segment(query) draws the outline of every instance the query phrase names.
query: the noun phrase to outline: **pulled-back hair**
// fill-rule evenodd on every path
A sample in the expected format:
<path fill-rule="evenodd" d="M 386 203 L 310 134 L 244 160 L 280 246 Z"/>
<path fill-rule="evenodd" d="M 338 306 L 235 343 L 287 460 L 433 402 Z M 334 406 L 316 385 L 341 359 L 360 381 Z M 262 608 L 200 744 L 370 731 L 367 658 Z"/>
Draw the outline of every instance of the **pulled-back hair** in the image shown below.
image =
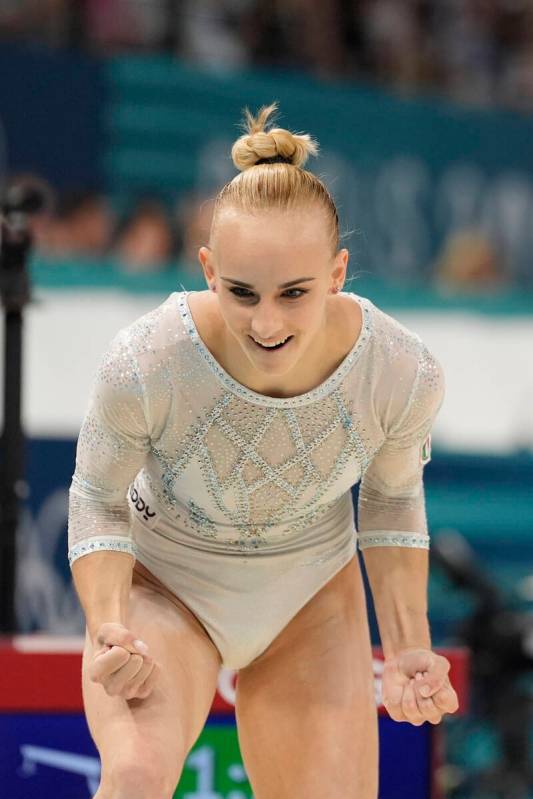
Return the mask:
<path fill-rule="evenodd" d="M 215 201 L 212 229 L 216 226 L 217 216 L 222 208 L 229 206 L 247 212 L 266 209 L 278 209 L 282 210 L 303 209 L 317 205 L 325 210 L 328 222 L 333 255 L 337 252 L 339 245 L 339 222 L 335 204 L 328 190 L 322 181 L 312 173 L 302 168 L 310 154 L 315 156 L 318 152 L 318 143 L 307 134 L 296 134 L 282 128 L 266 127 L 269 119 L 277 109 L 277 102 L 261 108 L 255 118 L 246 107 L 244 127 L 246 132 L 234 144 L 231 151 L 233 162 L 241 172 L 222 188 Z"/>

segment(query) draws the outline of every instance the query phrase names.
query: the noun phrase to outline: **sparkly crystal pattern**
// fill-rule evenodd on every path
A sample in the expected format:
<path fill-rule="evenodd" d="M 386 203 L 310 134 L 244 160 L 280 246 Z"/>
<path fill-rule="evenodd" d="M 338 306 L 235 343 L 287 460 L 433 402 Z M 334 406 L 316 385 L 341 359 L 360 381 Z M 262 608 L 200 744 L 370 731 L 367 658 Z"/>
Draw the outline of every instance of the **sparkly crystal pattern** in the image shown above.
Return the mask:
<path fill-rule="evenodd" d="M 391 533 L 379 531 L 379 535 L 369 535 L 367 534 L 359 535 L 358 542 L 361 549 L 378 546 L 396 546 L 422 548 L 429 549 L 429 536 L 425 536 L 416 534 L 405 534 Z"/>
<path fill-rule="evenodd" d="M 69 553 L 69 562 L 70 566 L 80 556 L 98 551 L 116 551 L 129 553 L 135 557 L 137 551 L 133 542 L 129 539 L 122 539 L 118 537 L 111 537 L 92 539 L 79 544 L 72 547 Z"/>
<path fill-rule="evenodd" d="M 176 292 L 158 307 L 118 333 L 100 365 L 78 443 L 76 467 L 70 490 L 69 541 L 71 561 L 96 549 L 116 549 L 123 543 L 133 555 L 137 548 L 132 536 L 132 516 L 156 533 L 162 550 L 171 552 L 173 541 L 208 552 L 258 555 L 296 550 L 312 551 L 314 540 L 333 542 L 354 535 L 353 518 L 341 511 L 352 486 L 361 479 L 359 506 L 359 546 L 428 546 L 420 452 L 442 399 L 443 385 L 441 368 L 417 336 L 363 298 L 350 295 L 362 308 L 363 325 L 359 338 L 337 369 L 321 385 L 300 396 L 281 398 L 264 396 L 239 383 L 221 367 L 200 337 L 189 308 L 187 292 Z"/>

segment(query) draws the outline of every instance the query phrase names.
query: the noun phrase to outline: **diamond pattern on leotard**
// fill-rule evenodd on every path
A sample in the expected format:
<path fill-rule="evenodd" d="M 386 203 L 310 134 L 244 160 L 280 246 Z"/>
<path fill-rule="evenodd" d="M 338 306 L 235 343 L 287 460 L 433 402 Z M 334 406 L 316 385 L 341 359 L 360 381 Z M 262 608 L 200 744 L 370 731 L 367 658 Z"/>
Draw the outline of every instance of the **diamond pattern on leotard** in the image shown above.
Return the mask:
<path fill-rule="evenodd" d="M 369 456 L 361 439 L 350 422 L 340 389 L 336 389 L 315 408 L 320 411 L 320 424 L 312 424 L 313 406 L 300 409 L 284 408 L 259 408 L 226 391 L 206 415 L 204 424 L 190 433 L 178 459 L 160 450 L 154 450 L 162 467 L 164 491 L 167 507 L 176 505 L 180 478 L 194 461 L 199 465 L 203 483 L 224 523 L 233 527 L 245 538 L 253 528 L 255 540 L 260 541 L 271 526 L 286 524 L 287 534 L 330 507 L 330 501 L 319 508 L 321 499 L 335 482 L 351 457 L 363 465 L 368 462 Z M 199 507 L 188 502 L 190 520 L 196 532 L 208 538 L 215 536 L 213 521 Z"/>

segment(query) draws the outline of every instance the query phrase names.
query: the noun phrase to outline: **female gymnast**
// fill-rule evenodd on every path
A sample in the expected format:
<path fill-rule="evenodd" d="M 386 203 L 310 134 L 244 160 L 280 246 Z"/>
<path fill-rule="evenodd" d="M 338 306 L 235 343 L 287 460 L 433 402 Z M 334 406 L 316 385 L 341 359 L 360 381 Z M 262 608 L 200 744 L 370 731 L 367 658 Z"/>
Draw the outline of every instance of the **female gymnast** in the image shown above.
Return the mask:
<path fill-rule="evenodd" d="M 338 216 L 325 184 L 302 166 L 318 149 L 314 139 L 271 126 L 275 103 L 253 116 L 246 111 L 247 132 L 234 143 L 231 156 L 240 173 L 222 189 L 216 201 L 208 245 L 198 250 L 208 290 L 172 293 L 165 302 L 118 333 L 101 362 L 80 436 L 70 494 L 69 553 L 74 582 L 88 622 L 82 679 L 86 717 L 101 758 L 102 776 L 96 799 L 171 799 L 185 760 L 207 719 L 221 665 L 237 670 L 236 715 L 241 752 L 256 799 L 377 799 L 378 733 L 368 621 L 356 542 L 362 552 L 373 595 L 384 653 L 383 698 L 389 714 L 397 721 L 435 724 L 458 707 L 447 660 L 432 651 L 427 612 L 428 545 L 422 476 L 429 454 L 431 425 L 443 398 L 442 368 L 419 338 L 365 298 L 343 290 L 349 253 L 339 246 Z M 350 488 L 360 480 L 357 532 Z"/>

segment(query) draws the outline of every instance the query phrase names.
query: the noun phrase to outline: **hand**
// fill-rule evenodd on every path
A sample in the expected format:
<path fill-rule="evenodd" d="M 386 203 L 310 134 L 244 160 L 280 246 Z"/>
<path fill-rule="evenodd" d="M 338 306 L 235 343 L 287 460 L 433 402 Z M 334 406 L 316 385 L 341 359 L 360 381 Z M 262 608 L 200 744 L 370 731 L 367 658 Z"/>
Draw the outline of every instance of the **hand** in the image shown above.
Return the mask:
<path fill-rule="evenodd" d="M 117 623 L 104 623 L 99 628 L 89 668 L 89 675 L 92 682 L 100 683 L 109 696 L 119 696 L 127 700 L 148 698 L 153 689 L 157 671 L 156 663 L 148 653 L 148 647 L 124 626 Z"/>
<path fill-rule="evenodd" d="M 392 719 L 396 721 L 406 721 L 418 727 L 426 721 L 438 725 L 445 713 L 455 713 L 459 706 L 456 693 L 450 683 L 448 676 L 450 664 L 446 658 L 426 649 L 407 649 L 399 652 L 397 656 L 385 660 L 382 682 L 383 703 Z"/>

